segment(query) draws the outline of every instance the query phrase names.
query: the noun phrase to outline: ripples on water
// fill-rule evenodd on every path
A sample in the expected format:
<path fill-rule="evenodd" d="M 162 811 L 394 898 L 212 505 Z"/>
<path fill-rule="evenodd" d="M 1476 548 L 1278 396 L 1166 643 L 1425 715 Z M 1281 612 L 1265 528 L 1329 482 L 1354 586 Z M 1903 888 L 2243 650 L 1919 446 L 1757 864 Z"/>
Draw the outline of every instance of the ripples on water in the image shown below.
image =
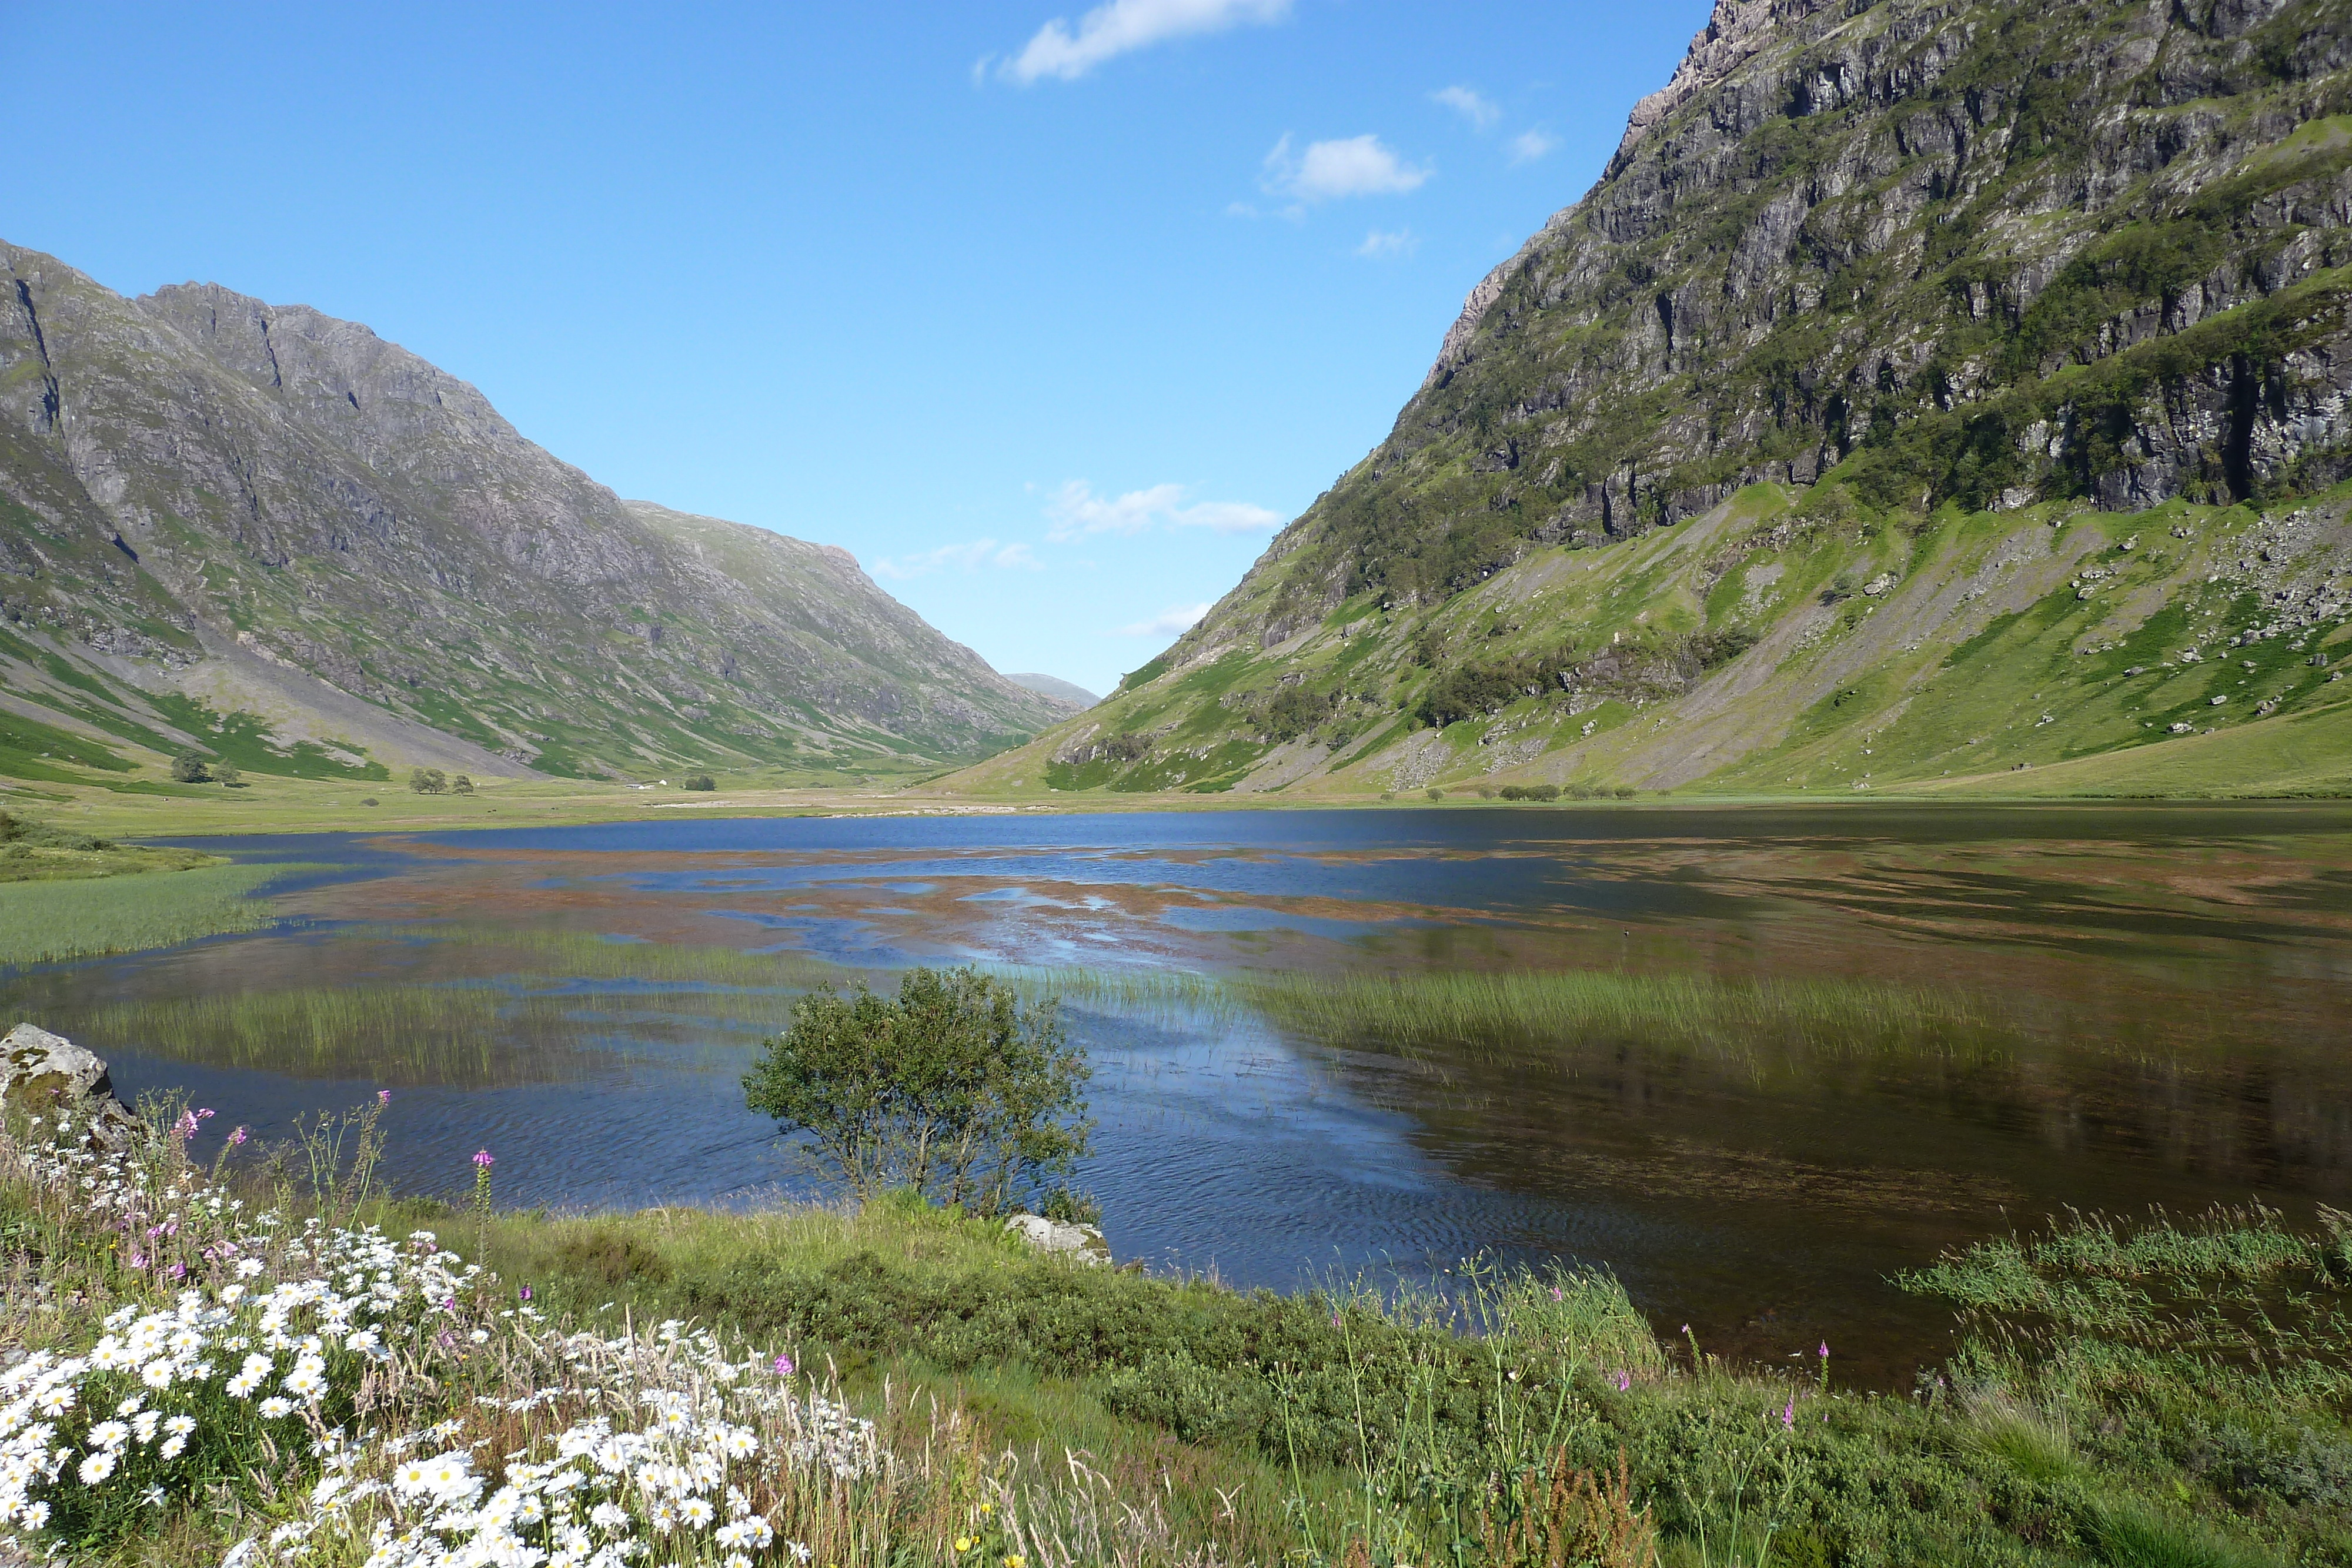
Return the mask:
<path fill-rule="evenodd" d="M 2347 1201 L 2352 1078 L 2352 812 L 2334 807 L 1490 810 L 705 821 L 388 838 L 253 840 L 238 852 L 356 867 L 293 893 L 299 929 L 11 977 L 14 1010 L 89 1040 L 128 1092 L 174 1086 L 263 1129 L 394 1084 L 394 1177 L 419 1190 L 460 1190 L 475 1147 L 496 1149 L 503 1200 L 570 1208 L 670 1201 L 745 1205 L 817 1190 L 741 1105 L 738 1079 L 797 990 L 827 971 L 962 961 L 1086 970 L 1067 1013 L 1094 1061 L 1098 1155 L 1086 1171 L 1117 1252 L 1284 1288 L 1314 1270 L 1385 1265 L 1430 1275 L 1475 1249 L 1609 1264 L 1668 1331 L 1691 1321 L 1709 1346 L 1764 1359 L 1832 1337 L 1853 1368 L 1895 1383 L 1944 1342 L 1940 1316 L 1886 1290 L 1883 1276 L 1951 1244 L 2057 1208 Z"/>

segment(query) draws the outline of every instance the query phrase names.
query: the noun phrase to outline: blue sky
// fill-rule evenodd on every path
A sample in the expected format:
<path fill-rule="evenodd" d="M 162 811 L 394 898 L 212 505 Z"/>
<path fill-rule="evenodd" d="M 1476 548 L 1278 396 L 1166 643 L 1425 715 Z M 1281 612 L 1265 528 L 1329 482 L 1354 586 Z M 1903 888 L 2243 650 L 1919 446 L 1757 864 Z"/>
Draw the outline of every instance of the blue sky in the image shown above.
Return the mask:
<path fill-rule="evenodd" d="M 478 386 L 523 433 L 620 492 L 849 548 L 890 591 L 1003 670 L 1042 670 L 1104 691 L 1236 580 L 1270 537 L 1385 434 L 1473 283 L 1598 175 L 1636 98 L 1664 83 L 1709 5 L 1351 0 L 977 0 L 969 4 L 176 5 L 82 3 L 11 7 L 12 120 L 20 132 L 0 237 L 49 252 L 126 294 L 193 278 L 359 320 Z"/>

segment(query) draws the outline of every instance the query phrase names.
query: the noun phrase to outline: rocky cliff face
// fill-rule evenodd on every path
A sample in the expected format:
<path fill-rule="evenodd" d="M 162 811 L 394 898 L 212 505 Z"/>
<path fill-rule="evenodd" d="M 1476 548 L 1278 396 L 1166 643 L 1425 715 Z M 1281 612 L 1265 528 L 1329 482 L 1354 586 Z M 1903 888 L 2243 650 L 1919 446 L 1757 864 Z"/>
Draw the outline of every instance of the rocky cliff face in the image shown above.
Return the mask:
<path fill-rule="evenodd" d="M 1639 102 L 1601 181 L 1476 286 L 1391 435 L 1279 537 L 1245 580 L 1120 695 L 1042 747 L 1066 783 L 1265 789 L 1336 772 L 1367 785 L 1529 774 L 1681 782 L 1801 742 L 1824 690 L 1968 644 L 1989 626 L 1987 595 L 1959 596 L 1861 663 L 1826 655 L 1818 620 L 1867 582 L 1958 582 L 2005 550 L 2063 558 L 2045 591 L 2073 580 L 2076 536 L 2167 538 L 2172 572 L 2146 584 L 2134 625 L 2208 590 L 2189 570 L 2229 566 L 2238 534 L 2352 476 L 2352 5 L 2344 0 L 2165 0 L 2050 5 L 1989 0 L 1722 0 L 1668 86 Z M 1457 754 L 1458 725 L 1510 733 L 1509 762 Z M 1612 702 L 1643 716 L 1643 747 L 1607 740 Z M 1744 727 L 1735 747 L 1708 729 L 1728 706 Z M 1840 726 L 1879 711 L 1849 699 Z M 2161 528 L 2129 519 L 2169 507 Z"/>
<path fill-rule="evenodd" d="M 0 648 L 18 716 L 88 742 L 209 748 L 263 722 L 269 744 L 245 747 L 240 761 L 352 769 L 367 749 L 390 759 L 587 774 L 645 772 L 680 764 L 804 767 L 817 772 L 985 752 L 1032 734 L 1067 709 L 1012 684 L 880 591 L 843 551 L 618 497 L 522 437 L 478 391 L 356 324 L 197 284 L 125 300 L 51 257 L 0 244 Z"/>

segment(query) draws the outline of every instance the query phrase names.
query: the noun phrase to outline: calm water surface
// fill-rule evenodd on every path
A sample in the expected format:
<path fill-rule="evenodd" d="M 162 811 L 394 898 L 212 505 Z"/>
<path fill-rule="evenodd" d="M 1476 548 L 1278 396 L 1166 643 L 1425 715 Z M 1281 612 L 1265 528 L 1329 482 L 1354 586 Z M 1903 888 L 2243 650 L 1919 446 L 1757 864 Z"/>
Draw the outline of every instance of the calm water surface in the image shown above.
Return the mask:
<path fill-rule="evenodd" d="M 1639 1028 L 1564 1039 L 1328 1039 L 1226 1006 L 1074 1007 L 1069 1022 L 1094 1061 L 1097 1155 L 1085 1172 L 1116 1252 L 1282 1289 L 1339 1268 L 1435 1274 L 1474 1251 L 1609 1265 L 1667 1333 L 1689 1322 L 1711 1349 L 1778 1359 L 1829 1337 L 1853 1369 L 1898 1385 L 1948 1341 L 1943 1313 L 1894 1292 L 1884 1277 L 1958 1242 L 2071 1207 L 2116 1211 L 2263 1200 L 2298 1216 L 2352 1197 L 2352 810 L 2339 806 L 1519 810 L 698 821 L 401 837 L 266 839 L 230 845 L 239 855 L 349 865 L 296 885 L 293 930 L 1 977 L 10 1007 L 100 1049 L 126 1093 L 178 1086 L 265 1133 L 391 1082 L 394 1178 L 415 1190 L 457 1191 L 476 1147 L 496 1150 L 502 1200 L 570 1207 L 671 1201 L 745 1204 L 814 1187 L 740 1101 L 739 1076 L 791 1003 L 779 988 L 632 982 L 627 959 L 570 980 L 487 973 L 473 944 L 429 939 L 437 924 L 790 952 L 868 970 L 960 960 L 1202 973 L 1592 970 L 1728 979 L 1859 981 L 1963 1005 L 1989 1021 L 1972 1037 L 1891 1051 L 1876 1041 L 1645 1039 Z M 489 988 L 536 1008 L 462 1067 L 265 1046 L 236 1065 L 164 1037 L 122 1003 L 396 982 Z"/>

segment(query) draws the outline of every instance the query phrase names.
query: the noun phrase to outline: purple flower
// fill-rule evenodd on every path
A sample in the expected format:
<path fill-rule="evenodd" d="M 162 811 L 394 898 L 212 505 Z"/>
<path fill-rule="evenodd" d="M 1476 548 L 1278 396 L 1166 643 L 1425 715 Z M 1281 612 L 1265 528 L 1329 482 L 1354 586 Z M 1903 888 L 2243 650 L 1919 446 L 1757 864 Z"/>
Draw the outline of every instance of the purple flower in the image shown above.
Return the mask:
<path fill-rule="evenodd" d="M 377 1096 L 377 1100 L 379 1106 L 388 1105 L 391 1097 L 391 1092 L 387 1089 L 379 1089 Z"/>
<path fill-rule="evenodd" d="M 486 1148 L 478 1151 L 473 1158 L 473 1162 L 478 1168 L 487 1171 L 496 1161 Z"/>
<path fill-rule="evenodd" d="M 171 1277 L 176 1280 L 184 1277 L 187 1271 L 184 1263 L 175 1262 L 169 1270 Z"/>
<path fill-rule="evenodd" d="M 1789 1400 L 1782 1414 L 1782 1422 L 1784 1429 L 1792 1430 L 1794 1424 L 1794 1400 L 1792 1396 Z"/>
<path fill-rule="evenodd" d="M 232 1148 L 243 1145 L 247 1139 L 247 1129 L 241 1124 L 234 1130 L 227 1140 L 227 1146 Z"/>
<path fill-rule="evenodd" d="M 147 1264 L 147 1260 L 143 1254 L 135 1251 L 130 1255 L 128 1261 L 131 1267 L 137 1269 L 143 1269 Z"/>
<path fill-rule="evenodd" d="M 520 1299 L 526 1303 L 530 1301 L 532 1292 L 530 1287 L 527 1284 L 520 1287 Z"/>
<path fill-rule="evenodd" d="M 1818 1351 L 1819 1356 L 1824 1359 L 1828 1358 L 1830 1354 L 1830 1350 L 1824 1340 L 1821 1344 Z"/>
<path fill-rule="evenodd" d="M 1614 1380 L 1619 1392 L 1626 1392 L 1630 1391 L 1632 1380 L 1629 1373 L 1621 1369 L 1614 1375 Z"/>
<path fill-rule="evenodd" d="M 774 1359 L 773 1367 L 776 1374 L 781 1376 L 792 1376 L 795 1370 L 795 1363 L 789 1354 L 780 1354 Z"/>
<path fill-rule="evenodd" d="M 1551 1288 L 1550 1292 L 1552 1299 L 1557 1302 L 1564 1298 L 1560 1288 L 1555 1285 Z"/>

